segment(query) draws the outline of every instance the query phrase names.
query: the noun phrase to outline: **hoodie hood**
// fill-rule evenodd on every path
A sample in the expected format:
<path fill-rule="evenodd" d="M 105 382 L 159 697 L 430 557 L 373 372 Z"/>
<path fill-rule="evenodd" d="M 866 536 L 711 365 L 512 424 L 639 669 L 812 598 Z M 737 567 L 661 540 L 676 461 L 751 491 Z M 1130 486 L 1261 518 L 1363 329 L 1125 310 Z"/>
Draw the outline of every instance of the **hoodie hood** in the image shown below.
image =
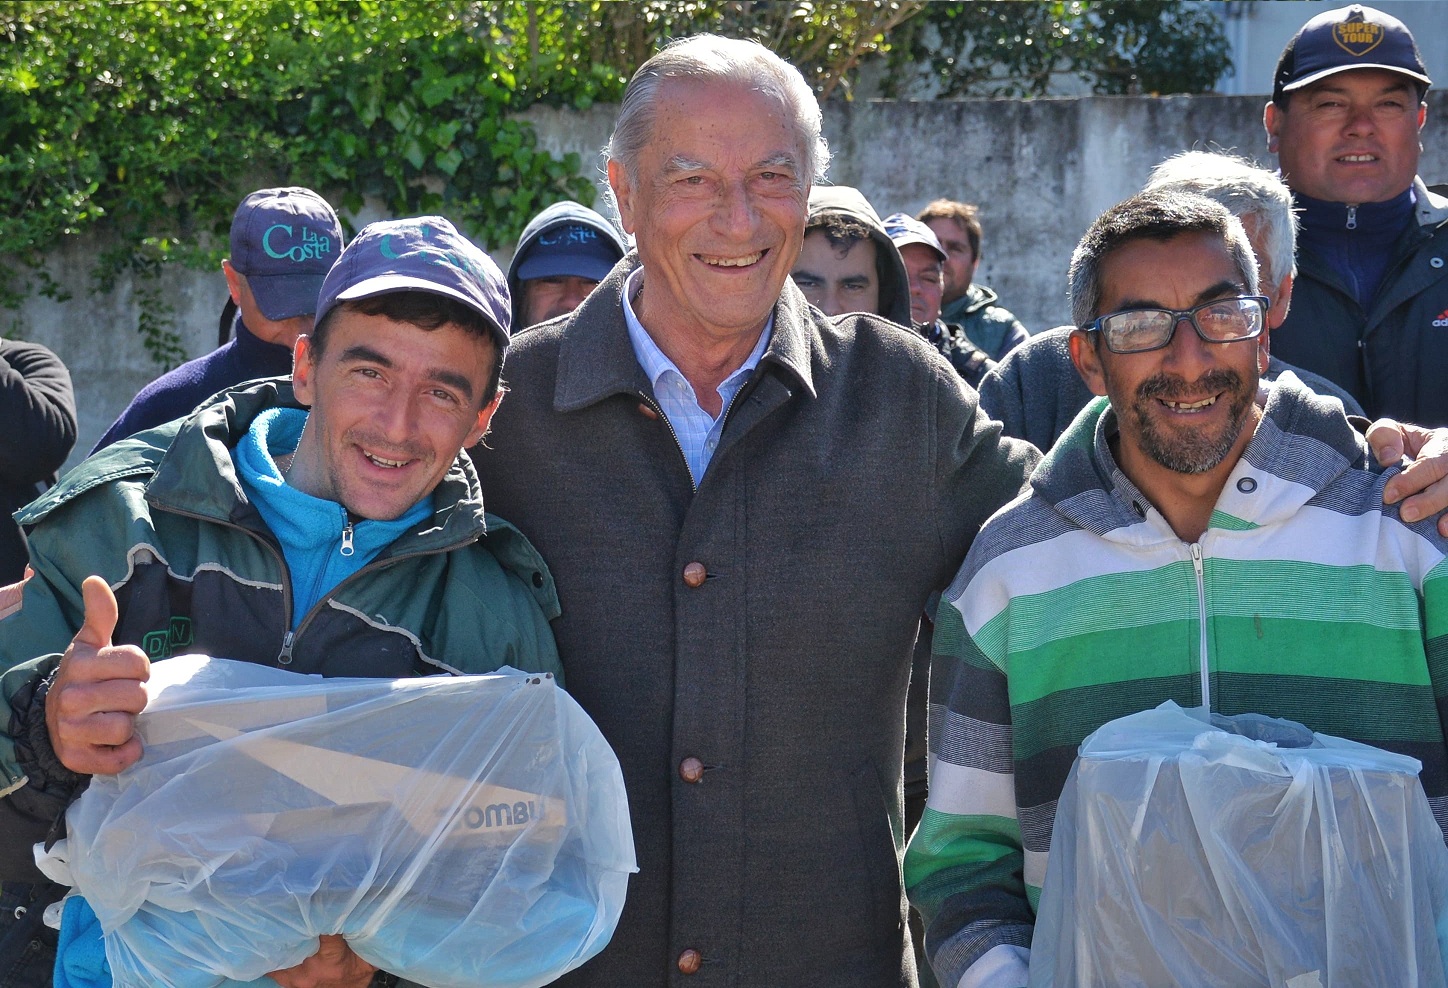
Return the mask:
<path fill-rule="evenodd" d="M 868 228 L 877 250 L 877 256 L 885 260 L 878 267 L 881 273 L 880 298 L 880 314 L 907 328 L 912 327 L 907 275 L 898 250 L 885 231 L 882 221 L 867 199 L 857 189 L 846 186 L 816 186 L 811 190 L 808 207 L 808 221 L 806 230 L 818 224 L 820 218 L 827 215 L 842 215 L 860 222 Z"/>
<path fill-rule="evenodd" d="M 552 230 L 568 225 L 579 225 L 595 230 L 608 242 L 616 246 L 619 260 L 627 253 L 627 247 L 621 233 L 607 218 L 594 210 L 572 200 L 563 200 L 547 207 L 531 220 L 523 230 L 507 270 L 508 287 L 516 309 L 520 295 L 520 281 L 517 275 L 519 265 L 540 237 Z"/>

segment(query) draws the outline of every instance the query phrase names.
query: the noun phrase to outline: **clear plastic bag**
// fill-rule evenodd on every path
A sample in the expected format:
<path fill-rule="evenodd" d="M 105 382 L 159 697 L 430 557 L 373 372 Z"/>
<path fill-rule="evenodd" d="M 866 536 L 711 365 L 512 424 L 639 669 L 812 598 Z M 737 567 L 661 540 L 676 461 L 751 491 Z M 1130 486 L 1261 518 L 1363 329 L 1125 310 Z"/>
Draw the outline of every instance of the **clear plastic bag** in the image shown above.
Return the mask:
<path fill-rule="evenodd" d="M 1168 704 L 1107 723 L 1083 742 L 1058 806 L 1031 954 L 1031 988 L 1257 985 L 1291 988 L 1359 988 L 1366 985 L 1445 986 L 1442 920 L 1448 919 L 1448 852 L 1418 779 L 1417 759 L 1313 732 L 1299 724 L 1265 717 L 1212 718 Z"/>
<path fill-rule="evenodd" d="M 615 928 L 635 861 L 623 781 L 617 759 L 593 723 L 551 677 L 506 671 L 494 675 L 397 680 L 323 679 L 228 660 L 189 656 L 154 664 L 148 705 L 136 725 L 146 749 L 142 761 L 116 776 L 97 776 L 67 814 L 68 836 L 38 858 L 43 872 L 83 893 L 99 917 L 115 985 L 208 988 L 229 978 L 244 982 L 299 963 L 315 951 L 319 934 L 342 933 L 364 961 L 431 988 L 531 988 L 549 983 L 603 949 Z"/>

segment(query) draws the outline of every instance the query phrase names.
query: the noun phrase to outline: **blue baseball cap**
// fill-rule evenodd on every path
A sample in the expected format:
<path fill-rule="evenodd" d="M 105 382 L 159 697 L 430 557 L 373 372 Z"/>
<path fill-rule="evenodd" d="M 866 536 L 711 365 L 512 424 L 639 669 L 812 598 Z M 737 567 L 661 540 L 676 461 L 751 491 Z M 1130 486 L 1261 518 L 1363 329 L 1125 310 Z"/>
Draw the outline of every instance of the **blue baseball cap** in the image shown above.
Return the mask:
<path fill-rule="evenodd" d="M 490 257 L 440 215 L 377 222 L 366 226 L 348 246 L 326 276 L 316 306 L 316 320 L 319 324 L 338 303 L 403 291 L 421 291 L 452 298 L 481 315 L 492 327 L 499 352 L 508 346 L 512 303 L 504 275 Z"/>
<path fill-rule="evenodd" d="M 948 260 L 948 255 L 941 245 L 936 235 L 925 223 L 903 212 L 897 212 L 886 217 L 882 222 L 887 234 L 898 249 L 911 244 L 920 244 L 929 248 L 936 252 L 942 261 Z"/>
<path fill-rule="evenodd" d="M 622 257 L 623 253 L 615 242 L 595 228 L 579 223 L 568 223 L 544 231 L 533 240 L 516 269 L 516 277 L 521 281 L 547 277 L 573 276 L 601 282 Z"/>
<path fill-rule="evenodd" d="M 1404 75 L 1416 81 L 1423 92 L 1432 84 L 1410 30 L 1397 18 L 1370 7 L 1355 4 L 1319 14 L 1309 20 L 1288 43 L 1281 54 L 1274 77 L 1273 103 L 1280 103 L 1284 94 L 1304 87 L 1336 73 L 1356 69 L 1379 69 Z"/>
<path fill-rule="evenodd" d="M 323 280 L 342 250 L 342 230 L 336 213 L 324 199 L 312 190 L 300 187 L 262 189 L 247 196 L 235 212 L 230 232 L 230 264 L 244 277 L 262 315 L 271 320 L 281 320 L 314 313 Z"/>

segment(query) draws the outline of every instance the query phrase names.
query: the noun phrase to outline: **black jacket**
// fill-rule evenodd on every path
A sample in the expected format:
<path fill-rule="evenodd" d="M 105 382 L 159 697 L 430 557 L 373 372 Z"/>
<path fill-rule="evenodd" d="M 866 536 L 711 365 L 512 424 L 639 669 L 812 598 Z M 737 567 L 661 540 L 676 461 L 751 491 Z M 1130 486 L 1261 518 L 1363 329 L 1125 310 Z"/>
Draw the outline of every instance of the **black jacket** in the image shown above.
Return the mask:
<path fill-rule="evenodd" d="M 13 582 L 21 577 L 28 557 L 24 539 L 10 515 L 42 493 L 40 483 L 53 484 L 59 470 L 71 451 L 77 436 L 77 416 L 71 379 L 66 367 L 52 351 L 36 343 L 0 339 L 0 508 L 5 516 L 0 522 L 0 584 Z"/>

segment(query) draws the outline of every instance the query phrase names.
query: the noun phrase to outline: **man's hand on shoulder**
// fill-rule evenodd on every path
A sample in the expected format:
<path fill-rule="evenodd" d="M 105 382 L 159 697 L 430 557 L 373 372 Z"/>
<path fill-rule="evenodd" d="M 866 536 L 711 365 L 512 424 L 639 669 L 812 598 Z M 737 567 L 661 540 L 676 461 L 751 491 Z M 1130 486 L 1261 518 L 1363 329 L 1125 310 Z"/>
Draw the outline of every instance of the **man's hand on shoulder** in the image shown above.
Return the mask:
<path fill-rule="evenodd" d="M 82 585 L 86 619 L 67 649 L 46 695 L 45 708 L 46 725 L 54 752 L 64 767 L 81 774 L 115 774 L 132 765 L 142 756 L 142 746 L 134 731 L 136 715 L 144 708 L 147 698 L 142 684 L 149 678 L 149 660 L 137 646 L 110 644 L 118 618 L 118 604 L 108 585 L 98 576 L 89 576 Z"/>
<path fill-rule="evenodd" d="M 1448 428 L 1429 429 L 1388 419 L 1378 419 L 1369 428 L 1365 436 L 1381 466 L 1395 465 L 1406 456 L 1412 459 L 1384 488 L 1384 504 L 1401 503 L 1400 515 L 1405 522 L 1414 522 L 1439 514 L 1437 526 L 1440 533 L 1448 538 L 1448 515 L 1440 515 L 1448 505 Z"/>
<path fill-rule="evenodd" d="M 318 952 L 292 968 L 272 972 L 268 975 L 283 988 L 368 988 L 377 969 L 366 962 L 353 951 L 341 935 L 322 935 L 320 939 Z"/>

